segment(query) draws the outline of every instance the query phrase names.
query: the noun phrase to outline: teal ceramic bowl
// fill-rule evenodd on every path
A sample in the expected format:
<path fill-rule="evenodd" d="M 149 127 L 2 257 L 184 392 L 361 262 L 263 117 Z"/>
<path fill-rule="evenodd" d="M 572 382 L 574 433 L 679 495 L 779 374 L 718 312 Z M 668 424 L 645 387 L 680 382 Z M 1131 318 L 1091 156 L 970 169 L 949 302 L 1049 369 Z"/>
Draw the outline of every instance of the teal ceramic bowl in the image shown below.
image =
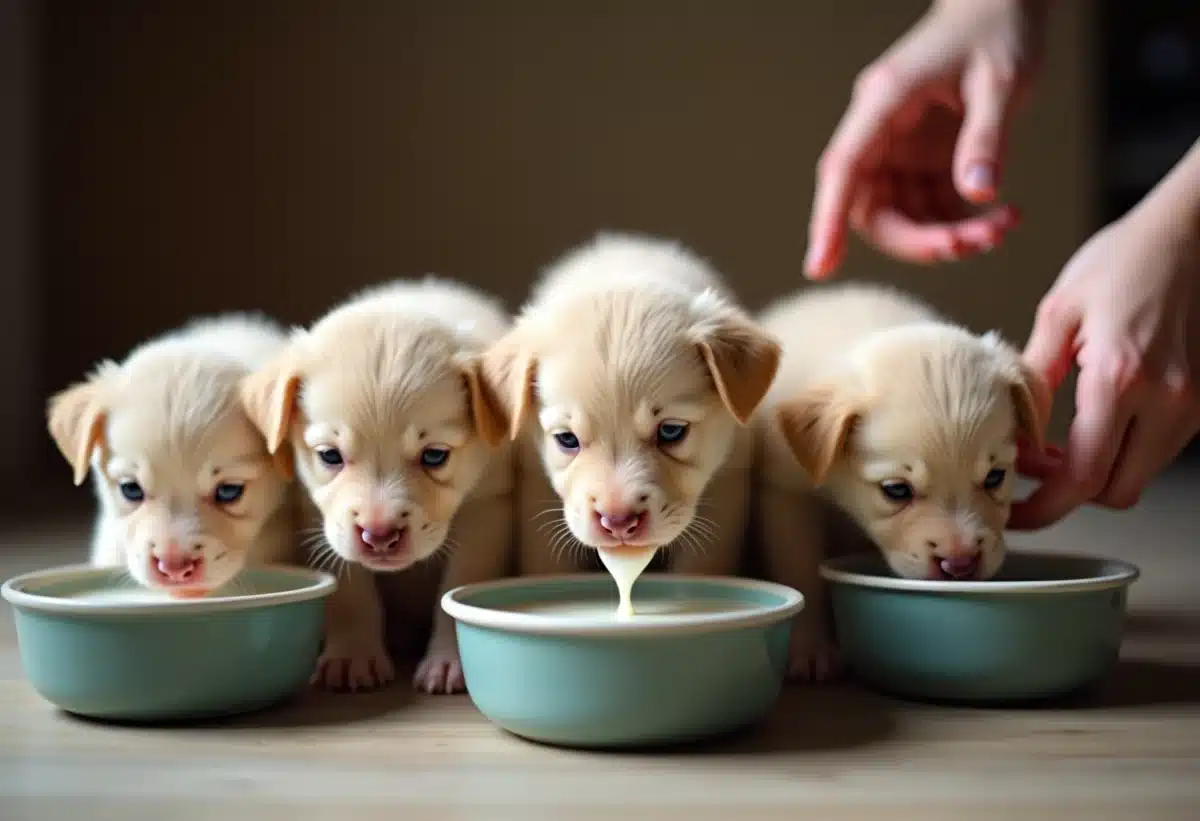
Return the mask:
<path fill-rule="evenodd" d="M 1140 573 L 1132 564 L 1108 559 L 1013 550 L 996 578 L 975 582 L 905 580 L 894 577 L 878 554 L 863 554 L 826 561 L 820 572 L 829 585 L 836 633 L 845 661 L 867 685 L 892 694 L 922 700 L 970 703 L 1006 703 L 1036 701 L 1076 694 L 1100 683 L 1117 662 L 1127 607 L 1127 592 Z"/>
<path fill-rule="evenodd" d="M 615 585 L 607 574 L 511 579 L 456 588 L 445 594 L 441 605 L 456 621 L 459 648 L 468 691 L 477 708 L 498 726 L 527 739 L 562 746 L 597 748 L 669 745 L 728 733 L 754 724 L 773 708 L 784 680 L 792 618 L 803 608 L 803 598 L 797 591 L 780 585 L 734 578 L 649 575 L 637 580 L 632 599 L 640 614 L 628 622 L 604 617 L 618 606 Z M 556 609 L 578 605 L 597 608 L 603 615 L 590 618 L 554 613 Z"/>
<path fill-rule="evenodd" d="M 17 576 L 3 585 L 2 595 L 13 607 L 21 662 L 34 689 L 50 702 L 68 712 L 99 719 L 138 722 L 191 720 L 248 712 L 284 700 L 305 686 L 314 668 L 322 639 L 323 601 L 337 586 L 331 575 L 289 566 L 245 570 L 234 583 L 236 592 L 223 596 L 220 590 L 203 599 L 169 600 L 139 590 L 112 570 L 88 567 L 63 567 Z"/>

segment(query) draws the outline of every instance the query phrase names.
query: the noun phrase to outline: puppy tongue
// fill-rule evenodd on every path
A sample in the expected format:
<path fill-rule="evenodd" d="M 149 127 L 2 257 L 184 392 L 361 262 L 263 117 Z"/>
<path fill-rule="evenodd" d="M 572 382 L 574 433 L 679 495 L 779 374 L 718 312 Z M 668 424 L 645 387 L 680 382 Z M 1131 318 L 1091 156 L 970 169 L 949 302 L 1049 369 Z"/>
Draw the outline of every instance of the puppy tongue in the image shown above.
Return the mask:
<path fill-rule="evenodd" d="M 960 558 L 944 559 L 940 562 L 940 566 L 943 572 L 947 575 L 956 578 L 972 575 L 975 571 L 979 561 L 973 557 L 964 557 Z"/>

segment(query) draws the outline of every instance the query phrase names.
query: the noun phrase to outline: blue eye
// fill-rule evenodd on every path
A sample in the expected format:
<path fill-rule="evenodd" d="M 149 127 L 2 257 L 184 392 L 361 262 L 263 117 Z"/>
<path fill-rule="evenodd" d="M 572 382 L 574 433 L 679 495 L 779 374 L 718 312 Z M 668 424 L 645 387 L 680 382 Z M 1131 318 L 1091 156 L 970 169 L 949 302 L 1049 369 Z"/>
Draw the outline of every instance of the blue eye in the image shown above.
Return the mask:
<path fill-rule="evenodd" d="M 136 503 L 143 501 L 145 497 L 144 490 L 137 482 L 131 481 L 120 482 L 119 489 L 122 497 L 129 502 Z"/>
<path fill-rule="evenodd" d="M 581 445 L 576 435 L 569 431 L 562 431 L 554 434 L 554 438 L 561 449 L 568 452 L 578 450 Z"/>
<path fill-rule="evenodd" d="M 880 488 L 884 496 L 891 501 L 899 503 L 908 502 L 914 498 L 914 492 L 912 487 L 908 482 L 900 480 L 892 480 L 881 483 Z"/>
<path fill-rule="evenodd" d="M 338 449 L 334 448 L 322 448 L 317 451 L 319 459 L 325 464 L 330 467 L 339 467 L 344 465 L 344 461 L 342 455 Z"/>
<path fill-rule="evenodd" d="M 421 463 L 424 467 L 433 468 L 443 467 L 448 461 L 450 454 L 449 449 L 437 447 L 431 447 L 423 450 L 420 457 Z"/>
<path fill-rule="evenodd" d="M 688 433 L 689 427 L 687 423 L 670 421 L 667 421 L 660 424 L 657 431 L 657 439 L 660 444 L 677 444 L 683 441 Z"/>
<path fill-rule="evenodd" d="M 234 503 L 240 499 L 244 492 L 244 485 L 237 483 L 222 483 L 216 487 L 213 493 L 213 498 L 214 502 L 220 505 L 226 505 Z"/>
<path fill-rule="evenodd" d="M 997 468 L 990 470 L 983 482 L 984 489 L 989 490 L 994 490 L 1001 486 L 1005 480 L 1007 474 L 1006 470 Z"/>

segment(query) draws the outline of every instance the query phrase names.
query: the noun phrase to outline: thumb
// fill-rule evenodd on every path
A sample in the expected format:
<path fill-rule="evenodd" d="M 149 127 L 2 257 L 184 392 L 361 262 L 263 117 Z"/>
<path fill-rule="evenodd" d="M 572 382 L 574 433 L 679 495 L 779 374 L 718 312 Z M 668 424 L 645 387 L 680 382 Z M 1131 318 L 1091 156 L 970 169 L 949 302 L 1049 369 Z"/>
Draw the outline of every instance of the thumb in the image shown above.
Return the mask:
<path fill-rule="evenodd" d="M 1048 296 L 1039 308 L 1032 332 L 1023 353 L 1023 359 L 1030 368 L 1044 377 L 1051 395 L 1057 390 L 1069 372 L 1074 359 L 1076 338 L 1080 325 L 1079 313 L 1072 308 L 1062 308 Z"/>
<path fill-rule="evenodd" d="M 999 187 L 1002 163 L 1007 144 L 1008 122 L 1012 107 L 1014 80 L 999 69 L 987 55 L 976 55 L 969 59 L 962 80 L 962 93 L 965 111 L 955 150 L 954 173 L 956 187 L 964 200 L 977 203 L 988 202 L 994 199 Z"/>

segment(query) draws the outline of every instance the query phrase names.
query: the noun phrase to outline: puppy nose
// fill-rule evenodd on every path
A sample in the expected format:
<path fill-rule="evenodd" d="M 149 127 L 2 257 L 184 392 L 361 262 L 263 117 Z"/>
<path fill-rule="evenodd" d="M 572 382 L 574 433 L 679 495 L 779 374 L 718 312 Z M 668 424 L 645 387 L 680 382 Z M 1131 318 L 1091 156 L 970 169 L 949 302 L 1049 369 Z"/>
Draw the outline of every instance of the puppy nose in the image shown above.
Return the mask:
<path fill-rule="evenodd" d="M 596 511 L 600 527 L 615 538 L 625 538 L 635 531 L 641 521 L 641 514 L 626 509 L 624 510 L 615 510 L 610 512 Z"/>
<path fill-rule="evenodd" d="M 196 574 L 198 562 L 195 557 L 177 551 L 173 551 L 157 559 L 157 568 L 162 575 L 172 582 L 185 582 L 193 579 Z"/>
<path fill-rule="evenodd" d="M 403 529 L 389 524 L 373 524 L 367 528 L 356 526 L 360 541 L 370 548 L 373 553 L 391 554 L 399 551 L 404 533 Z"/>

